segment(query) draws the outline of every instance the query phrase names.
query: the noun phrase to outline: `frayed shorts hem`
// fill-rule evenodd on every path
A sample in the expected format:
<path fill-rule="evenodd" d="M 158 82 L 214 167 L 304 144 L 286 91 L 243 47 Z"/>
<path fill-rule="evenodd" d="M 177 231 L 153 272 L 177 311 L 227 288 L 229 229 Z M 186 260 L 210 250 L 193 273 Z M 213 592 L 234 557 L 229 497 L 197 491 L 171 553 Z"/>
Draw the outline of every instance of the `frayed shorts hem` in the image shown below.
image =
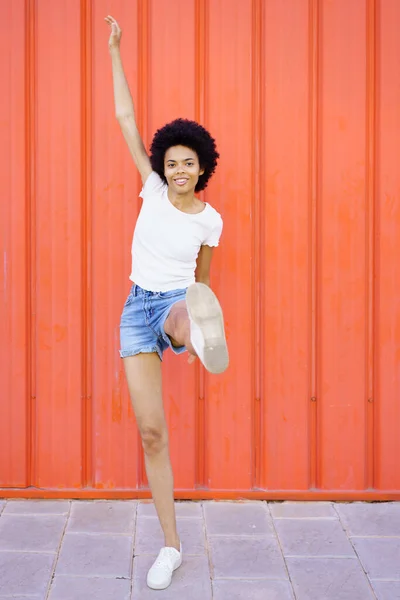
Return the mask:
<path fill-rule="evenodd" d="M 136 348 L 120 350 L 120 358 L 124 358 L 137 355 L 141 353 L 157 353 L 161 361 L 162 361 L 162 354 L 160 350 L 157 346 L 153 347 L 147 347 L 138 349 Z"/>
<path fill-rule="evenodd" d="M 177 347 L 173 346 L 171 341 L 170 340 L 166 340 L 170 349 L 171 349 L 174 354 L 179 355 L 187 351 L 187 350 L 186 346 L 181 346 Z"/>

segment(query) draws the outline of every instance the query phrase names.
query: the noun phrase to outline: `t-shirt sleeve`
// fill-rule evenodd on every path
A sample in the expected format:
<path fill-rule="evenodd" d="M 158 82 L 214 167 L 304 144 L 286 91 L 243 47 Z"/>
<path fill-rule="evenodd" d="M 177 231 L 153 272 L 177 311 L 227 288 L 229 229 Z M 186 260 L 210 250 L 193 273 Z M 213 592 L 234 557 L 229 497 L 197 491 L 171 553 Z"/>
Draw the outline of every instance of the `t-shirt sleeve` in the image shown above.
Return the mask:
<path fill-rule="evenodd" d="M 223 221 L 220 215 L 218 213 L 218 218 L 216 222 L 210 232 L 207 238 L 204 240 L 202 245 L 206 245 L 212 247 L 217 247 L 219 244 L 219 240 L 221 236 L 223 227 Z"/>
<path fill-rule="evenodd" d="M 145 184 L 143 186 L 139 196 L 145 200 L 150 197 L 156 195 L 160 195 L 163 191 L 166 184 L 156 172 L 152 171 L 146 180 Z"/>

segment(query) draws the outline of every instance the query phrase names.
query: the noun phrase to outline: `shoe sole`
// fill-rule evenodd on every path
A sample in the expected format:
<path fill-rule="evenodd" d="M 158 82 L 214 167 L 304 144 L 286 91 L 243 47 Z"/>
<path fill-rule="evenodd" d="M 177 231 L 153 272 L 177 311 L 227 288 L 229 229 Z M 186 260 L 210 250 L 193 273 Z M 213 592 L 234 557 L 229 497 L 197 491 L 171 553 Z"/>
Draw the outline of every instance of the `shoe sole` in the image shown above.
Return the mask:
<path fill-rule="evenodd" d="M 202 361 L 206 369 L 213 374 L 219 374 L 224 372 L 227 368 L 229 364 L 229 355 L 225 336 L 223 314 L 220 304 L 215 294 L 207 285 L 200 283 L 195 283 L 188 287 L 186 295 L 186 303 L 188 312 L 191 319 L 200 329 L 202 333 L 204 341 L 204 359 Z"/>

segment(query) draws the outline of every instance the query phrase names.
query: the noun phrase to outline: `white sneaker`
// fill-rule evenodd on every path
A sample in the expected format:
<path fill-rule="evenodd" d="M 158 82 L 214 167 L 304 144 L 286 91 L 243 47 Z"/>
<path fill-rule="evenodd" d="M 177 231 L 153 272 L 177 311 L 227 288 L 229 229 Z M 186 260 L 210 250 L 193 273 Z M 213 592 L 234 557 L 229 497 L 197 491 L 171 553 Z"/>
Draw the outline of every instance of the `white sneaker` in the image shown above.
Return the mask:
<path fill-rule="evenodd" d="M 207 285 L 200 283 L 195 283 L 188 287 L 186 295 L 186 303 L 189 316 L 191 329 L 190 334 L 190 338 L 197 355 L 207 370 L 212 373 L 216 374 L 224 372 L 227 368 L 229 363 L 229 358 L 224 328 L 224 323 L 222 310 L 219 302 L 215 294 Z"/>
<path fill-rule="evenodd" d="M 156 560 L 150 569 L 147 576 L 147 584 L 150 588 L 159 590 L 167 588 L 171 582 L 173 573 L 182 563 L 182 543 L 180 546 L 180 552 L 172 547 L 162 547 Z"/>

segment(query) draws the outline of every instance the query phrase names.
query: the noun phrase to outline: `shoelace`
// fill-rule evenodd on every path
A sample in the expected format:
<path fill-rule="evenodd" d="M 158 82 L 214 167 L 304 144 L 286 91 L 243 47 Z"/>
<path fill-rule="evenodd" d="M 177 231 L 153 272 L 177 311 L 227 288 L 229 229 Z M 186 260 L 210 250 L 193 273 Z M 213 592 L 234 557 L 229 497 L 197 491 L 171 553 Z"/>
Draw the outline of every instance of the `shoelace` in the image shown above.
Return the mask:
<path fill-rule="evenodd" d="M 160 551 L 160 553 L 153 566 L 157 568 L 161 568 L 165 571 L 167 572 L 173 568 L 172 560 L 172 556 L 168 548 L 165 548 Z M 168 564 L 165 563 L 167 562 Z"/>

